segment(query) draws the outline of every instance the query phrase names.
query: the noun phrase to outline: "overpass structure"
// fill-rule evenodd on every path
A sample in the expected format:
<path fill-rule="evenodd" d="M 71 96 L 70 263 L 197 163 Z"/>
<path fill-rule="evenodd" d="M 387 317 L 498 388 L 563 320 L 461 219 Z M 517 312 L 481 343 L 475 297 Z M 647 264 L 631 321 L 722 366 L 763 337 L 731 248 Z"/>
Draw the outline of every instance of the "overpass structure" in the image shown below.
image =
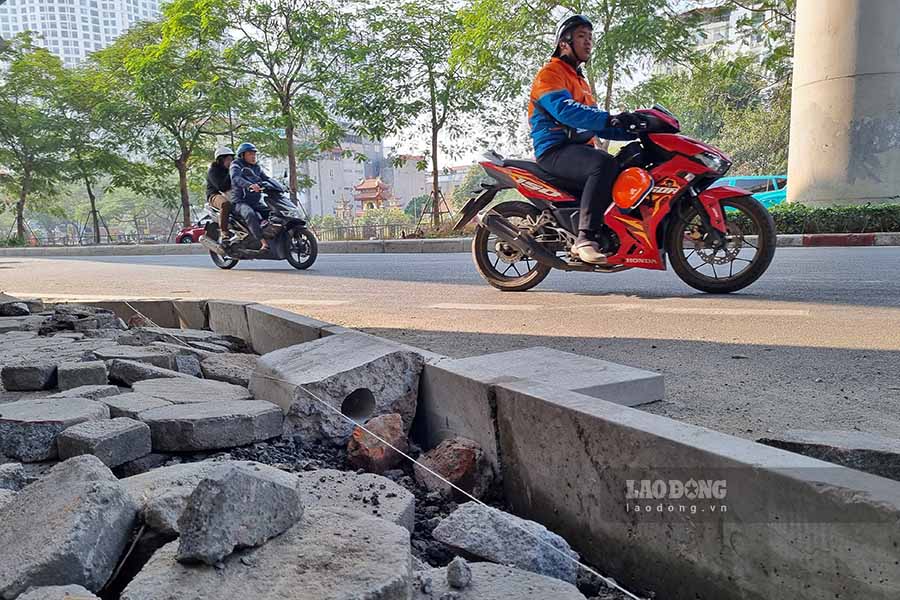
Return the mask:
<path fill-rule="evenodd" d="M 797 0 L 789 170 L 788 200 L 811 205 L 898 203 L 900 199 L 900 3 L 896 0 Z"/>

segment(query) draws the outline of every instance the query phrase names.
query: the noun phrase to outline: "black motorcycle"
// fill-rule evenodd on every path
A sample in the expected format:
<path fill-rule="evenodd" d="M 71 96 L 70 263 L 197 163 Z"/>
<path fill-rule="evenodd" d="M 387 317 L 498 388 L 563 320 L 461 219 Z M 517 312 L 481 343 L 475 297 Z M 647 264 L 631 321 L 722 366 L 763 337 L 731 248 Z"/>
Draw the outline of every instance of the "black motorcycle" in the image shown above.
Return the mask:
<path fill-rule="evenodd" d="M 300 209 L 287 198 L 285 189 L 272 180 L 259 183 L 263 191 L 263 199 L 268 208 L 268 214 L 261 214 L 263 236 L 269 243 L 268 249 L 263 251 L 259 240 L 255 239 L 246 226 L 233 212 L 229 217 L 233 237 L 224 243 L 220 243 L 219 211 L 210 205 L 205 206 L 213 218 L 205 227 L 205 233 L 200 239 L 200 244 L 209 249 L 212 262 L 221 269 L 230 269 L 236 266 L 240 260 L 286 260 L 295 268 L 301 270 L 307 269 L 315 262 L 318 252 L 318 241 L 313 231 L 309 229 Z"/>

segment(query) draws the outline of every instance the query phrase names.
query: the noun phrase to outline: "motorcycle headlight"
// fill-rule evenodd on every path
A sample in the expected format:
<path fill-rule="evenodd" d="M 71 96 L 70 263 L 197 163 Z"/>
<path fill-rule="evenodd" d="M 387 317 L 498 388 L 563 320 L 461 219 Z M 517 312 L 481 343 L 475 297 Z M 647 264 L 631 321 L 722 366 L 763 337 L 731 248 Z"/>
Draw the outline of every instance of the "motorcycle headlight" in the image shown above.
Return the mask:
<path fill-rule="evenodd" d="M 731 163 L 726 159 L 709 151 L 705 151 L 693 156 L 693 158 L 721 176 L 725 174 L 730 169 Z"/>

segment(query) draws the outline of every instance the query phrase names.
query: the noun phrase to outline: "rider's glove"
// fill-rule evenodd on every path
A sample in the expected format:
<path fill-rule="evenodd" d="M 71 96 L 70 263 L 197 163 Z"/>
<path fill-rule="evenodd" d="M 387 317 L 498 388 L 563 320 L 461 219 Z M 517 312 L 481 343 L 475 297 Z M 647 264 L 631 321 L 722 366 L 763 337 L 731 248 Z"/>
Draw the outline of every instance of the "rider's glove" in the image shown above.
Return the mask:
<path fill-rule="evenodd" d="M 644 127 L 645 121 L 640 115 L 629 112 L 623 112 L 617 115 L 610 115 L 608 123 L 610 127 L 622 129 L 628 132 L 636 132 Z"/>

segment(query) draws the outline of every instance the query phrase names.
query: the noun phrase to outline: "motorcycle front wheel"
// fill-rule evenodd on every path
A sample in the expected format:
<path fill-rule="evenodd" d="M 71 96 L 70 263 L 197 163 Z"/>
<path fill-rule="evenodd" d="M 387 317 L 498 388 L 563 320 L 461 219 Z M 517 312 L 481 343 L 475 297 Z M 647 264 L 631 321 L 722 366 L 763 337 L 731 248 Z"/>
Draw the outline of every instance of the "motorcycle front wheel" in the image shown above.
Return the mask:
<path fill-rule="evenodd" d="M 308 269 L 316 261 L 318 253 L 318 242 L 314 233 L 310 230 L 306 228 L 298 228 L 291 232 L 290 244 L 288 253 L 287 260 L 295 269 L 302 270 Z"/>
<path fill-rule="evenodd" d="M 502 291 L 513 291 L 518 292 L 530 290 L 544 280 L 550 272 L 551 268 L 541 264 L 512 247 L 484 227 L 478 226 L 471 249 L 477 270 L 490 285 Z M 527 229 L 529 224 L 535 223 L 540 216 L 540 211 L 532 205 L 523 202 L 514 201 L 497 204 L 493 210 L 508 220 L 515 226 L 521 229 Z"/>
<path fill-rule="evenodd" d="M 689 208 L 671 224 L 667 232 L 666 249 L 674 271 L 689 286 L 707 293 L 721 294 L 735 292 L 752 284 L 767 270 L 774 256 L 777 243 L 776 229 L 773 218 L 761 203 L 750 196 L 727 198 L 720 202 L 725 215 L 727 232 L 724 247 L 715 249 L 702 239 L 704 228 L 696 207 Z"/>

